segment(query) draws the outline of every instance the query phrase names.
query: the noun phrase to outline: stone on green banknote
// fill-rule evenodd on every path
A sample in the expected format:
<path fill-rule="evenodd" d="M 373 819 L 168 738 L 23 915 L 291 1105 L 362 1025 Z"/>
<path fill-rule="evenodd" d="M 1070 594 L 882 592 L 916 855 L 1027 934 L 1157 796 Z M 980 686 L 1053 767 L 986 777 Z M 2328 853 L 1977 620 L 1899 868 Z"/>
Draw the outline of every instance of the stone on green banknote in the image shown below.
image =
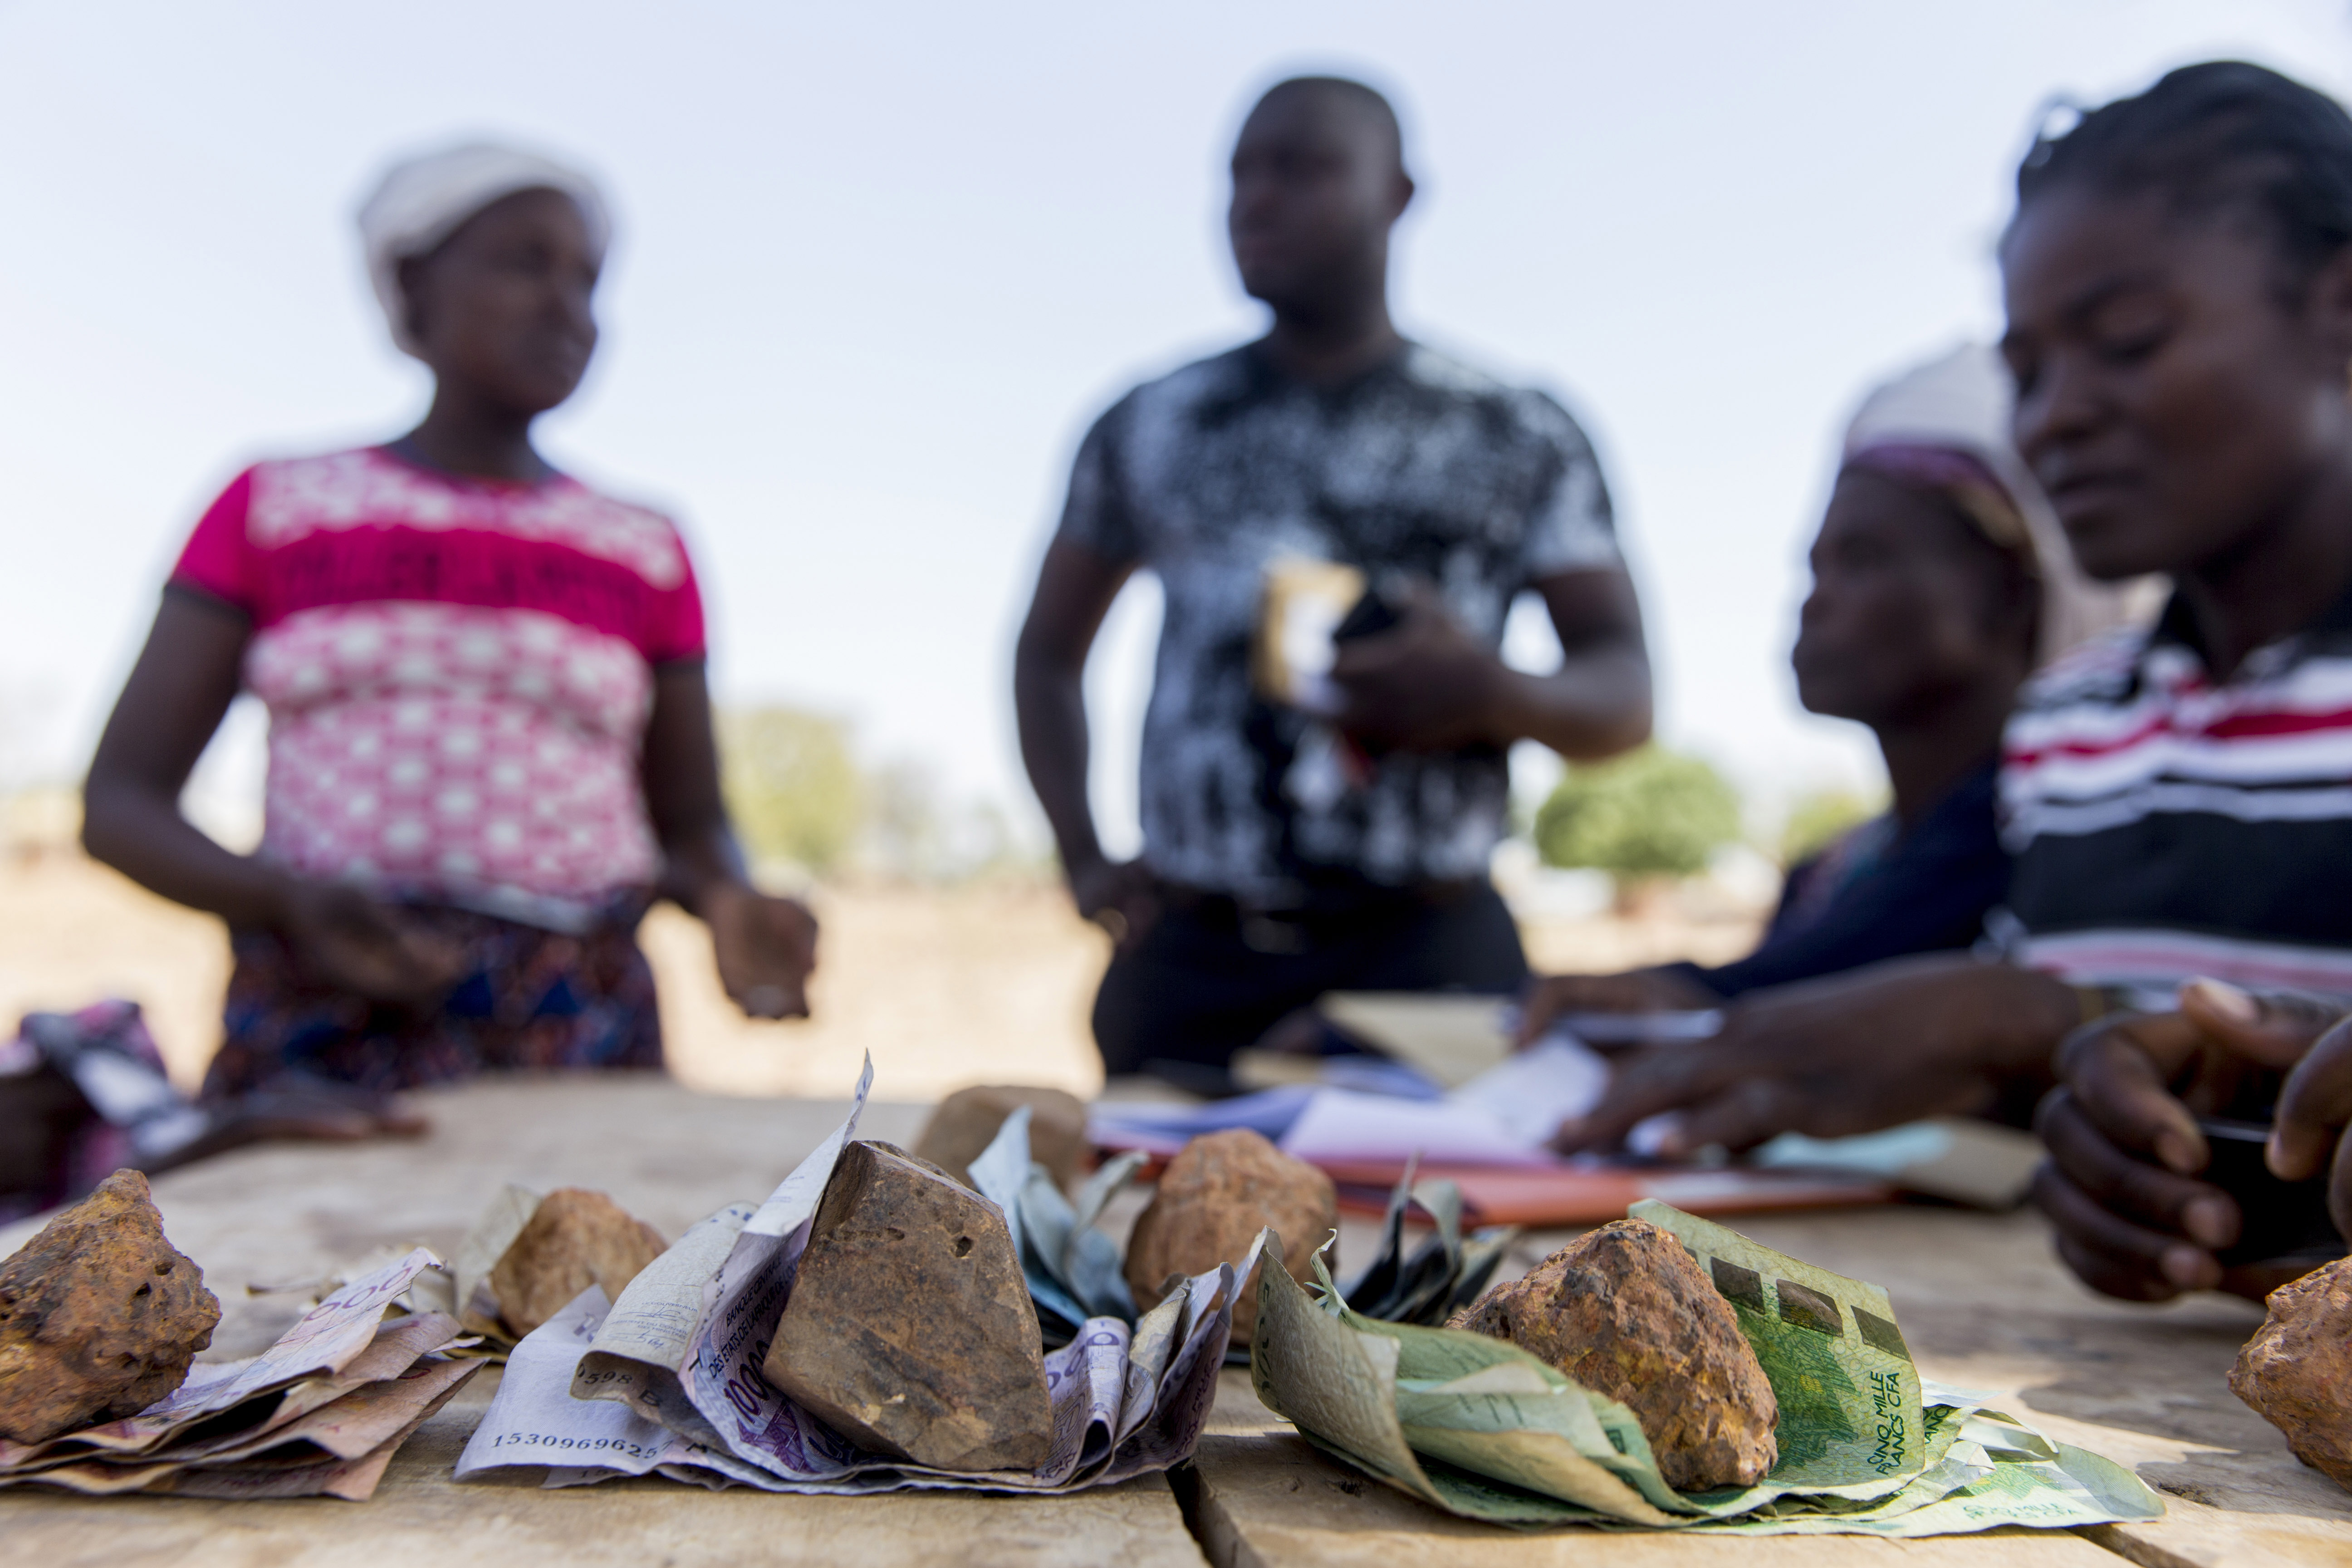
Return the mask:
<path fill-rule="evenodd" d="M 1681 1240 L 1731 1309 L 1779 1402 L 1780 1461 L 1756 1485 L 1687 1494 L 1668 1486 L 1642 1427 L 1626 1404 L 1580 1384 L 1507 1342 L 1463 1331 L 1377 1321 L 1348 1310 L 1318 1257 L 1313 1299 L 1281 1268 L 1260 1269 L 1261 1316 L 1251 1366 L 1259 1396 L 1323 1451 L 1432 1506 L 1460 1517 L 1527 1528 L 1573 1523 L 1612 1529 L 1680 1529 L 1742 1534 L 1856 1533 L 1897 1538 L 1975 1531 L 2007 1525 L 2060 1528 L 2160 1517 L 2162 1503 L 2124 1467 L 2049 1440 L 2017 1420 L 1943 1388 L 1928 1405 L 1885 1292 L 1761 1247 L 1727 1229 L 1656 1204 L 1639 1205 L 1634 1214 Z"/>
<path fill-rule="evenodd" d="M 1885 1289 L 1792 1259 L 1725 1227 L 1649 1199 L 1633 1205 L 1632 1215 L 1669 1231 L 1687 1247 L 1731 1307 L 1779 1400 L 1779 1460 L 1767 1479 L 1790 1489 L 1821 1489 L 1916 1474 L 1924 1467 L 1924 1414 L 1919 1377 Z"/>
<path fill-rule="evenodd" d="M 1632 1410 L 1649 1441 L 1665 1482 L 1681 1492 L 1752 1486 L 1771 1469 L 1778 1457 L 1773 1429 L 1779 1414 L 1775 1394 L 1729 1306 L 1675 1236 L 1644 1220 L 1627 1219 L 1601 1226 L 1551 1255 L 1528 1275 L 1492 1290 L 1447 1326 L 1510 1341 L 1584 1387 L 1617 1400 Z"/>

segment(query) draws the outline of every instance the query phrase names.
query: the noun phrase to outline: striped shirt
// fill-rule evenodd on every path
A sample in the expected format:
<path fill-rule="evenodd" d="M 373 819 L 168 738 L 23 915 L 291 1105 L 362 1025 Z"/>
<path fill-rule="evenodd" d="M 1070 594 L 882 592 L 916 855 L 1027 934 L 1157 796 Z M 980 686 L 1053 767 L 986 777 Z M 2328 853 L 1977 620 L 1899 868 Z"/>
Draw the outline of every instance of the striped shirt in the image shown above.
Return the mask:
<path fill-rule="evenodd" d="M 2352 998 L 2352 592 L 2301 631 L 2252 652 L 2226 681 L 2210 678 L 2185 605 L 2177 595 L 2153 630 L 2099 638 L 2069 655 L 2029 685 L 2007 730 L 2001 786 L 2004 839 L 2014 858 L 2009 903 L 2017 959 L 2073 984 L 2116 987 L 2166 1005 L 2178 983 L 2201 974 L 2255 987 L 2299 989 Z"/>

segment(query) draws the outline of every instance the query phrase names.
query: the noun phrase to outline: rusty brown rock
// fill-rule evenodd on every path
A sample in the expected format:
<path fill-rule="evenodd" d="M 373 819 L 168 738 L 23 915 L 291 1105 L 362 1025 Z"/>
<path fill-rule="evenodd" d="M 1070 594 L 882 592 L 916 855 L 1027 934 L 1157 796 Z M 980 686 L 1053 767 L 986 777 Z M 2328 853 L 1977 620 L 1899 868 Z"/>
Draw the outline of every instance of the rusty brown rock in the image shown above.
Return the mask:
<path fill-rule="evenodd" d="M 958 1089 L 940 1104 L 914 1143 L 911 1152 L 969 1186 L 968 1165 L 992 1143 L 1013 1111 L 1024 1104 L 1031 1108 L 1030 1143 L 1032 1159 L 1046 1166 L 1058 1184 L 1067 1190 L 1076 1178 L 1089 1146 L 1087 1137 L 1085 1103 L 1060 1089 L 1022 1086 L 986 1086 Z"/>
<path fill-rule="evenodd" d="M 2352 1258 L 2327 1265 L 2271 1292 L 2266 1321 L 2243 1348 L 2229 1376 L 2231 1391 L 2281 1430 L 2296 1458 L 2352 1491 Z"/>
<path fill-rule="evenodd" d="M 0 1268 L 0 1436 L 30 1444 L 136 1413 L 175 1391 L 184 1381 L 194 1355 L 208 1345 L 221 1310 L 197 1267 L 167 1241 L 143 1174 L 119 1169 L 80 1203 L 60 1214 Z"/>
<path fill-rule="evenodd" d="M 592 1283 L 600 1286 L 608 1300 L 615 1300 L 635 1275 L 667 1247 L 659 1231 L 629 1215 L 603 1192 L 563 1187 L 547 1194 L 491 1271 L 488 1281 L 508 1327 L 519 1337 L 529 1334 L 560 1311 Z"/>
<path fill-rule="evenodd" d="M 1222 1263 L 1239 1265 L 1262 1228 L 1272 1226 L 1284 1240 L 1286 1268 L 1302 1281 L 1311 1277 L 1310 1258 L 1338 1225 L 1335 1187 L 1329 1177 L 1313 1166 L 1283 1154 L 1261 1134 L 1248 1130 L 1232 1130 L 1195 1137 L 1169 1163 L 1150 1205 L 1135 1223 L 1126 1255 L 1124 1275 L 1140 1310 L 1157 1303 L 1170 1275 L 1203 1273 Z M 1240 1281 L 1230 1342 L 1237 1348 L 1249 1345 L 1258 1307 L 1254 1273 Z M 1336 1271 L 1336 1254 L 1327 1256 Z"/>
<path fill-rule="evenodd" d="M 1777 1463 L 1777 1399 L 1730 1307 L 1675 1237 L 1645 1220 L 1627 1219 L 1601 1226 L 1550 1256 L 1523 1279 L 1494 1288 L 1448 1325 L 1510 1341 L 1582 1385 L 1628 1405 L 1647 1437 L 1667 1483 L 1685 1493 L 1756 1483 Z"/>
<path fill-rule="evenodd" d="M 860 1446 L 946 1470 L 1035 1469 L 1049 1458 L 1053 1429 L 1038 1321 L 1009 1231 L 999 1210 L 939 1169 L 886 1143 L 859 1142 L 845 1149 L 823 1196 L 762 1372 L 770 1381 Z"/>

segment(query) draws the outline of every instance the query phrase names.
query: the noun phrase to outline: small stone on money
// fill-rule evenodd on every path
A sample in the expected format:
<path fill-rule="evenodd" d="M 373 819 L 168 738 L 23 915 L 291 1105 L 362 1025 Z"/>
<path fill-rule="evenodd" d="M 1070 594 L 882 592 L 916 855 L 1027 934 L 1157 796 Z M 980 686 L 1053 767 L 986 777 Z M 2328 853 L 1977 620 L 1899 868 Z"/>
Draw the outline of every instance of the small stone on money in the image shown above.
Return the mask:
<path fill-rule="evenodd" d="M 1057 1184 L 1066 1190 L 1073 1184 L 1087 1150 L 1085 1103 L 1062 1089 L 1022 1086 L 982 1086 L 956 1090 L 939 1105 L 913 1145 L 912 1154 L 939 1167 L 969 1186 L 969 1164 L 990 1146 L 1013 1111 L 1024 1104 L 1032 1110 L 1029 1136 L 1032 1160 L 1045 1165 Z"/>
<path fill-rule="evenodd" d="M 1601 1226 L 1550 1256 L 1523 1279 L 1496 1287 L 1447 1325 L 1510 1341 L 1584 1387 L 1626 1405 L 1648 1438 L 1666 1483 L 1685 1493 L 1755 1484 L 1777 1463 L 1777 1398 L 1731 1308 L 1678 1238 L 1645 1220 L 1627 1219 Z"/>
<path fill-rule="evenodd" d="M 102 1422 L 136 1414 L 180 1388 L 194 1354 L 208 1345 L 221 1310 L 196 1265 L 168 1243 L 143 1173 L 126 1169 L 113 1173 L 87 1198 L 56 1217 L 0 1268 L 0 1437 L 35 1444 Z"/>
<path fill-rule="evenodd" d="M 1172 1275 L 1198 1275 L 1226 1262 L 1238 1266 L 1261 1230 L 1270 1226 L 1284 1239 L 1286 1267 L 1302 1282 L 1311 1274 L 1311 1258 L 1339 1224 L 1332 1179 L 1313 1166 L 1283 1154 L 1261 1134 L 1245 1129 L 1195 1136 L 1168 1164 L 1152 1200 L 1134 1225 L 1123 1270 L 1139 1309 L 1147 1310 L 1160 1299 L 1163 1285 Z M 1239 1281 L 1230 1341 L 1235 1348 L 1249 1345 L 1259 1307 L 1253 1276 Z M 1326 1254 L 1329 1266 L 1337 1268 L 1336 1255 Z"/>
<path fill-rule="evenodd" d="M 862 1447 L 951 1471 L 1034 1469 L 1050 1456 L 1053 1428 L 1038 1321 L 1009 1230 L 996 1207 L 934 1166 L 887 1143 L 857 1142 L 845 1148 L 817 1209 L 792 1290 L 762 1369 L 769 1381 Z"/>
<path fill-rule="evenodd" d="M 625 1212 L 605 1194 L 586 1189 L 562 1188 L 546 1195 L 491 1271 L 488 1281 L 507 1325 L 518 1338 L 535 1331 L 592 1284 L 599 1285 L 608 1300 L 617 1300 L 625 1286 L 667 1247 L 660 1233 Z"/>

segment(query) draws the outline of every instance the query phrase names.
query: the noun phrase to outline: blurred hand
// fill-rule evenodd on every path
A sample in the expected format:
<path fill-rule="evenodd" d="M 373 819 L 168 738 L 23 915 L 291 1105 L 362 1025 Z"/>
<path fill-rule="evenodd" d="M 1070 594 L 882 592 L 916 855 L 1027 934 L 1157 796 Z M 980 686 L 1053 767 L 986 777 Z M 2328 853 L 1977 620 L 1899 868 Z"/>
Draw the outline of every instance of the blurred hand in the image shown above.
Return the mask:
<path fill-rule="evenodd" d="M 2117 1016 L 2081 1027 L 2067 1038 L 2057 1058 L 2061 1083 L 2042 1102 L 2035 1124 L 2050 1155 L 2036 1178 L 2035 1196 L 2056 1227 L 2058 1252 L 2072 1270 L 2096 1290 L 2132 1300 L 2161 1300 L 2188 1290 L 2233 1286 L 2216 1253 L 2238 1240 L 2242 1216 L 2229 1192 L 2195 1178 L 2210 1163 L 2210 1150 L 2196 1117 L 2222 1113 L 2256 1080 L 2306 1062 L 2292 1122 L 2283 1096 L 2269 1162 L 2278 1174 L 2315 1175 L 2334 1152 L 2352 1070 L 2340 1043 L 2322 1054 L 2313 1047 L 2343 1010 L 2311 998 L 2284 994 L 2260 995 L 2201 979 L 2180 988 L 2179 1012 Z M 2335 1194 L 2352 1194 L 2340 1178 Z"/>
<path fill-rule="evenodd" d="M 1679 1158 L 1713 1145 L 1743 1150 L 1788 1130 L 1819 1137 L 1849 1136 L 1935 1115 L 1969 1112 L 1988 1107 L 2009 1075 L 2040 1071 L 2079 1011 L 2070 990 L 2043 975 L 1955 955 L 1885 963 L 1848 975 L 1752 993 L 1726 1006 L 1722 1031 L 1707 1041 L 1645 1048 L 1621 1059 L 1605 1099 L 1590 1114 L 1560 1127 L 1552 1146 L 1564 1153 L 1614 1147 L 1635 1124 L 1663 1112 L 1678 1113 L 1658 1152 Z"/>
<path fill-rule="evenodd" d="M 1589 1013 L 1622 1014 L 1696 1010 L 1720 1006 L 1722 999 L 1685 975 L 1654 969 L 1608 974 L 1548 976 L 1538 979 L 1524 1001 L 1514 1046 L 1518 1049 L 1530 1046 L 1563 1016 Z"/>
<path fill-rule="evenodd" d="M 378 1002 L 415 1007 L 431 1006 L 465 975 L 465 956 L 459 946 L 436 935 L 394 907 L 352 886 L 294 878 L 282 891 L 283 910 L 277 927 L 292 948 L 299 963 L 312 979 Z"/>
<path fill-rule="evenodd" d="M 1412 752 L 1442 752 L 1496 738 L 1496 710 L 1498 686 L 1508 673 L 1498 658 L 1456 625 L 1434 590 L 1416 584 L 1402 598 L 1400 624 L 1385 632 L 1339 642 L 1329 675 L 1345 697 L 1337 722 L 1347 734 L 1371 747 Z"/>
<path fill-rule="evenodd" d="M 1099 858 L 1068 869 L 1068 882 L 1080 916 L 1103 927 L 1120 953 L 1132 951 L 1157 921 L 1161 909 L 1159 879 L 1140 858 L 1121 862 Z"/>
<path fill-rule="evenodd" d="M 702 915 L 710 931 L 717 971 L 726 994 L 748 1017 L 770 1020 L 809 1016 L 805 984 L 815 965 L 818 923 L 810 910 L 793 900 L 766 895 L 740 881 L 716 883 L 701 897 Z"/>
<path fill-rule="evenodd" d="M 2352 1017 L 2333 1026 L 2291 1069 L 2277 1101 L 2274 1128 L 2265 1159 L 2273 1174 L 2287 1181 L 2302 1181 L 2326 1173 L 2329 1178 L 2328 1201 L 2330 1215 L 2339 1234 L 2352 1239 L 2352 1137 L 2346 1137 L 2347 1124 L 2352 1124 Z"/>

